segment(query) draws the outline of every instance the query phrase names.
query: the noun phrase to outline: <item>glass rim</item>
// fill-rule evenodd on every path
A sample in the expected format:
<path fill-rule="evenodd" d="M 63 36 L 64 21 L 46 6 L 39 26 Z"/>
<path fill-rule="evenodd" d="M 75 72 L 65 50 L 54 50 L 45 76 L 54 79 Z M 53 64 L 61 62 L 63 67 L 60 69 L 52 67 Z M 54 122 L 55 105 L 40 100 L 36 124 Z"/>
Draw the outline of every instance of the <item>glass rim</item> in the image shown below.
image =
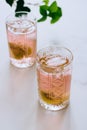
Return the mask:
<path fill-rule="evenodd" d="M 55 67 L 59 68 L 62 67 L 66 67 L 72 63 L 73 59 L 73 55 L 70 49 L 67 48 L 62 46 L 59 46 L 55 45 L 57 46 L 50 45 L 52 46 L 48 46 L 41 49 L 37 52 L 37 59 L 36 57 L 37 64 L 38 62 L 41 66 L 42 64 L 43 63 L 39 62 L 41 58 L 40 59 L 40 54 L 43 50 L 44 53 L 47 49 L 51 48 L 55 48 L 53 49 L 58 48 L 59 51 L 59 49 L 63 49 L 68 52 L 69 52 L 69 54 L 71 58 L 70 58 L 68 63 L 57 65 L 59 66 L 51 67 L 52 68 L 57 68 Z M 47 65 L 43 65 L 45 67 L 49 67 Z"/>
<path fill-rule="evenodd" d="M 31 33 L 35 30 L 31 29 L 34 27 L 36 28 L 37 27 L 37 23 L 35 15 L 31 12 L 25 11 L 16 11 L 18 12 L 13 12 L 12 14 L 12 12 L 7 16 L 5 24 L 6 24 L 6 27 L 10 27 L 14 29 L 25 29 L 23 28 L 27 29 L 29 29 L 31 30 L 27 33 Z M 21 22 L 19 26 L 15 26 L 12 24 L 10 23 L 14 23 L 16 21 L 21 21 L 19 20 L 23 20 L 28 22 L 28 25 L 26 27 L 22 26 Z M 16 17 L 15 14 L 20 14 L 20 16 Z M 21 15 L 22 14 L 24 15 Z M 20 25 L 21 25 L 21 26 L 20 27 Z M 24 32 L 23 33 L 24 35 Z M 22 34 L 22 33 L 21 32 L 21 34 Z M 25 34 L 26 34 L 26 33 L 25 32 Z"/>

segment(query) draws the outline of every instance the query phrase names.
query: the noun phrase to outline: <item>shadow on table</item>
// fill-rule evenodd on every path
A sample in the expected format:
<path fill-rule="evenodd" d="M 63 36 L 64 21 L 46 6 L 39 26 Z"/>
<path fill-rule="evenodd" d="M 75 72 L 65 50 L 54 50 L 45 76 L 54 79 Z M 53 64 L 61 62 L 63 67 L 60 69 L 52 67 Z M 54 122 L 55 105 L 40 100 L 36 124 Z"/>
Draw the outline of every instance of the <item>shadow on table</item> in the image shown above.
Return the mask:
<path fill-rule="evenodd" d="M 36 124 L 36 130 L 74 130 L 72 129 L 76 130 L 76 126 L 74 121 L 73 118 L 73 117 L 70 106 L 69 106 L 66 108 L 62 110 L 54 112 L 45 110 L 46 109 L 41 108 L 41 107 L 39 104 L 38 106 L 36 120 L 37 124 L 36 122 L 37 126 Z"/>

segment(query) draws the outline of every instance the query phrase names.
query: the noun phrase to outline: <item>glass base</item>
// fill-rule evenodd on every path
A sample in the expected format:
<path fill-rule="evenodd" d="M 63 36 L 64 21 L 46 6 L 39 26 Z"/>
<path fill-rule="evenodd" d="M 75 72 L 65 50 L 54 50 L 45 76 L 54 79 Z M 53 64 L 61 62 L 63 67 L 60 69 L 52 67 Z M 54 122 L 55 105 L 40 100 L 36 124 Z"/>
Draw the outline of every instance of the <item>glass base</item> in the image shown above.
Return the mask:
<path fill-rule="evenodd" d="M 66 108 L 69 104 L 69 100 L 66 101 L 61 104 L 57 105 L 54 105 L 48 104 L 40 99 L 40 105 L 44 108 L 48 110 L 55 111 L 60 110 Z"/>
<path fill-rule="evenodd" d="M 10 58 L 10 60 L 11 64 L 15 66 L 16 67 L 21 68 L 25 68 L 33 66 L 35 62 L 35 58 L 25 58 L 21 60 L 16 60 L 12 58 Z"/>

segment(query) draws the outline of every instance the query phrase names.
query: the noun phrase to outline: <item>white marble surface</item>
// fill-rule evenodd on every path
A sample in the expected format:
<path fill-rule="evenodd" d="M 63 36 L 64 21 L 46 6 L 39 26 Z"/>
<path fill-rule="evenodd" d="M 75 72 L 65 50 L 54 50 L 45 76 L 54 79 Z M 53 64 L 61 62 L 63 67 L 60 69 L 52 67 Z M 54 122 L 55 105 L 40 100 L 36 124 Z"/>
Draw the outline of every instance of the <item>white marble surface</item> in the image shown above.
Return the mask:
<path fill-rule="evenodd" d="M 4 0 L 0 0 L 0 130 L 87 130 L 87 13 L 87 0 L 62 0 L 64 1 L 58 0 L 60 5 L 62 6 L 63 12 L 63 16 L 60 21 L 56 24 L 54 25 L 50 25 L 49 23 L 49 19 L 47 22 L 38 24 L 38 43 L 37 49 L 39 49 L 49 44 L 57 44 L 62 45 L 69 48 L 73 53 L 74 57 L 73 66 L 73 72 L 71 90 L 71 94 L 70 105 L 68 108 L 61 111 L 55 112 L 46 111 L 39 106 L 38 102 L 37 89 L 36 70 L 34 65 L 32 68 L 24 69 L 18 69 L 10 65 L 9 60 L 8 46 L 7 43 L 5 25 L 5 19 L 7 15 L 11 12 L 11 8 L 6 4 Z"/>

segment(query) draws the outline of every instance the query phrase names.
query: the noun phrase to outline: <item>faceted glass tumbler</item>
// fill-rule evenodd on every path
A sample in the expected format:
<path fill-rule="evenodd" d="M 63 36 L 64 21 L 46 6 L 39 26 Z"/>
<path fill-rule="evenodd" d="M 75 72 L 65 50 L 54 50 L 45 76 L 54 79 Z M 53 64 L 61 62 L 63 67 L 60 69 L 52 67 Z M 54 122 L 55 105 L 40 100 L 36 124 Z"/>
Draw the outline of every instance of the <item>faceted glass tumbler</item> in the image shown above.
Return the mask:
<path fill-rule="evenodd" d="M 37 34 L 36 19 L 32 13 L 30 12 L 25 12 L 21 11 L 21 12 L 14 13 L 8 16 L 6 20 L 6 27 L 8 43 L 10 59 L 11 64 L 12 64 L 17 67 L 20 68 L 24 68 L 32 66 L 35 62 L 36 56 L 36 49 L 37 43 L 36 45 L 37 38 Z"/>
<path fill-rule="evenodd" d="M 70 50 L 66 48 L 62 47 L 54 46 L 51 46 L 44 48 L 38 51 L 37 56 L 37 69 L 38 87 L 39 99 L 41 106 L 42 106 L 46 109 L 51 110 L 59 110 L 64 108 L 69 104 L 70 94 L 71 78 L 72 66 L 73 56 Z"/>

